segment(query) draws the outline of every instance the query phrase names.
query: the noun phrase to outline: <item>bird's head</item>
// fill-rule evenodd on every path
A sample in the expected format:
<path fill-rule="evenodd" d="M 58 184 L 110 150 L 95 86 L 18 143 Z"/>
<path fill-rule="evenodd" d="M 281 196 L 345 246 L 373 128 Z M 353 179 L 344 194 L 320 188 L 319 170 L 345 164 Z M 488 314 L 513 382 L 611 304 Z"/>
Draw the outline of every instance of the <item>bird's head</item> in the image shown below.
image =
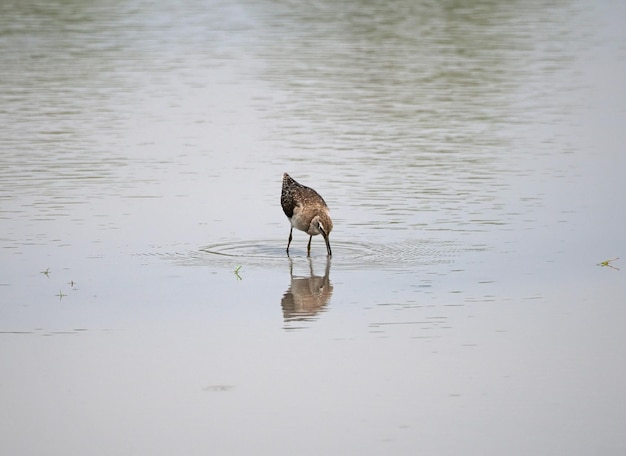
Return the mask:
<path fill-rule="evenodd" d="M 329 235 L 333 228 L 333 224 L 328 211 L 324 212 L 315 216 L 311 221 L 308 232 L 310 235 L 321 234 L 325 241 L 327 248 L 327 252 L 330 257 L 332 254 L 329 239 Z"/>

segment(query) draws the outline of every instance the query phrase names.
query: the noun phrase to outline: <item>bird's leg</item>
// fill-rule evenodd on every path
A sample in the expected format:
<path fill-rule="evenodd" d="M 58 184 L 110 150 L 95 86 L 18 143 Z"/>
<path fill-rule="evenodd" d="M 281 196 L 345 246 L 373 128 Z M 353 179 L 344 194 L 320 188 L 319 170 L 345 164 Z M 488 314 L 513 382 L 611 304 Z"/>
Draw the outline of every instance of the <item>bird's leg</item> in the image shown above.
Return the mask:
<path fill-rule="evenodd" d="M 312 237 L 313 237 L 311 234 L 307 247 L 307 256 L 310 256 L 311 245 Z"/>
<path fill-rule="evenodd" d="M 286 250 L 287 254 L 289 254 L 289 247 L 292 240 L 292 233 L 293 227 L 291 227 L 289 236 L 288 240 L 288 244 Z"/>

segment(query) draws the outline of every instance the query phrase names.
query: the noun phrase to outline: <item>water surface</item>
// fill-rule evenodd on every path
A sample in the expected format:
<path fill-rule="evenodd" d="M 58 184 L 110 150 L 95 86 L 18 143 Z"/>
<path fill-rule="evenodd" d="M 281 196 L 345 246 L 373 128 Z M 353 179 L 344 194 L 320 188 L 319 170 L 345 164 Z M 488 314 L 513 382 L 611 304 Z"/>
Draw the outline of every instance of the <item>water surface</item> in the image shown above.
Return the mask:
<path fill-rule="evenodd" d="M 391 2 L 192 1 L 182 4 L 134 0 L 126 2 L 4 2 L 0 7 L 0 125 L 0 370 L 0 439 L 9 454 L 285 454 L 623 454 L 626 419 L 625 307 L 624 259 L 625 191 L 626 49 L 621 4 L 580 0 L 513 2 Z M 323 239 L 314 237 L 311 259 L 306 257 L 307 235 L 295 232 L 289 257 L 284 253 L 289 227 L 278 203 L 283 171 L 321 192 L 331 209 L 333 259 L 326 259 Z"/>

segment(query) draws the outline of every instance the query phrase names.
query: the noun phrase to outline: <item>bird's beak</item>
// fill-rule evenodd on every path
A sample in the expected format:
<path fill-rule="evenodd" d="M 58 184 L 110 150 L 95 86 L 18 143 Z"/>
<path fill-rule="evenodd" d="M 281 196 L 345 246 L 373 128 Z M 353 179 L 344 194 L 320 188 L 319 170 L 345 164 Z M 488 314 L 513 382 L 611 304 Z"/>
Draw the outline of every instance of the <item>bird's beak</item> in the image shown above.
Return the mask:
<path fill-rule="evenodd" d="M 324 238 L 326 245 L 327 249 L 327 253 L 330 258 L 332 255 L 332 253 L 329 241 L 328 236 L 325 230 L 320 226 L 319 228 L 320 232 Z"/>

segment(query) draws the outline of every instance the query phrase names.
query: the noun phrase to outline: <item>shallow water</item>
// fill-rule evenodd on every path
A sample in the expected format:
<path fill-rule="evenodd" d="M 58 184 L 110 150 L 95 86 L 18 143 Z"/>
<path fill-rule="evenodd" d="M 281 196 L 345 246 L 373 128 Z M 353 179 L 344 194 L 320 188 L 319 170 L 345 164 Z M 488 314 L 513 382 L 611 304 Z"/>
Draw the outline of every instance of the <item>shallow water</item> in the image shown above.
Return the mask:
<path fill-rule="evenodd" d="M 181 5 L 135 0 L 128 2 L 3 3 L 0 7 L 0 126 L 0 404 L 0 440 L 6 454 L 251 454 L 383 454 L 623 454 L 626 400 L 624 259 L 625 192 L 626 48 L 623 6 L 609 2 L 570 1 L 494 2 L 343 2 L 191 1 Z M 313 238 L 311 259 L 306 257 L 307 234 L 295 232 L 289 258 L 284 252 L 290 228 L 278 202 L 283 171 L 320 192 L 329 204 L 335 227 L 330 237 L 334 257 L 327 260 L 323 239 Z"/>

